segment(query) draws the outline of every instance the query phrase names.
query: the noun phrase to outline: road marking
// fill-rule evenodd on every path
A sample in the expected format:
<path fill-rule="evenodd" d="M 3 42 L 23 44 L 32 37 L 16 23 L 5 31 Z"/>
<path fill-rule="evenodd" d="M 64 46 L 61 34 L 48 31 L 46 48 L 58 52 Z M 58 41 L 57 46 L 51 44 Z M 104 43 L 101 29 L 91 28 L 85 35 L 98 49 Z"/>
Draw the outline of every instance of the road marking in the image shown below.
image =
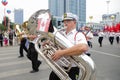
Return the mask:
<path fill-rule="evenodd" d="M 29 63 L 29 61 L 27 60 L 22 60 L 20 61 L 16 61 L 12 62 L 2 63 L 1 62 L 0 67 L 3 67 L 13 65 L 21 64 L 25 63 Z"/>
<path fill-rule="evenodd" d="M 3 61 L 11 59 L 17 59 L 17 57 L 15 56 L 8 56 L 6 57 L 2 57 L 1 56 L 0 61 Z"/>
<path fill-rule="evenodd" d="M 13 53 L 8 53 L 0 54 L 0 57 L 4 56 L 8 56 L 17 54 L 18 53 L 15 53 L 11 52 Z M 19 55 L 20 54 L 18 54 L 18 55 Z"/>
<path fill-rule="evenodd" d="M 105 52 L 93 50 L 89 50 L 95 52 L 97 52 L 98 53 L 107 55 L 115 57 L 120 58 L 120 56 L 119 55 L 111 54 Z"/>
<path fill-rule="evenodd" d="M 22 74 L 30 72 L 28 71 L 32 69 L 30 68 L 26 68 L 24 69 L 18 69 L 10 71 L 7 71 L 0 73 L 0 78 L 3 78 L 13 76 Z"/>
<path fill-rule="evenodd" d="M 1 50 L 0 51 L 1 54 L 7 53 L 10 52 L 8 53 L 15 51 L 19 52 L 20 51 L 16 49 L 12 50 L 14 49 L 10 50 L 12 49 L 7 50 L 9 49 L 5 50 L 7 49 L 3 50 L 5 49 Z"/>

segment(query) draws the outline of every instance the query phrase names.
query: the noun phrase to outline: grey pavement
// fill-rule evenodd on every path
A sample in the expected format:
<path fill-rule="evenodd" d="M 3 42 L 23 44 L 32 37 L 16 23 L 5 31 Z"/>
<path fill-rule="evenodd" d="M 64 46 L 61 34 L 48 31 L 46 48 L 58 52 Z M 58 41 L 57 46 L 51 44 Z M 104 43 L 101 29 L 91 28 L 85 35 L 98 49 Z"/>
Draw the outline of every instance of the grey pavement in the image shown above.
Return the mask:
<path fill-rule="evenodd" d="M 10 46 L 8 47 L 0 47 L 0 80 L 48 80 L 48 77 L 51 70 L 45 62 L 39 57 L 40 60 L 42 60 L 42 63 L 39 68 L 39 72 L 35 73 L 28 73 L 32 70 L 31 63 L 28 59 L 27 60 L 26 54 L 24 51 L 25 56 L 22 58 L 18 58 L 19 54 L 19 46 Z"/>
<path fill-rule="evenodd" d="M 92 55 L 93 56 L 91 56 L 95 63 L 96 63 L 97 71 L 97 80 L 120 80 L 120 44 L 117 44 L 115 39 L 113 45 L 110 45 L 109 40 L 108 42 L 108 38 L 104 38 L 103 41 L 103 46 L 101 47 L 99 47 L 99 45 L 97 41 L 98 37 L 95 37 L 92 42 L 93 42 L 93 47 L 94 48 L 90 49 L 90 51 Z"/>
<path fill-rule="evenodd" d="M 32 70 L 31 65 L 31 63 L 27 58 L 25 55 L 23 58 L 18 58 L 19 54 L 19 46 L 9 46 L 7 47 L 0 47 L 0 80 L 48 80 L 49 75 L 51 71 L 51 70 L 47 64 L 43 61 L 39 55 L 39 59 L 42 60 L 42 64 L 41 64 L 39 68 L 39 72 L 35 73 L 28 73 Z M 93 44 L 93 48 L 90 48 L 89 52 L 92 54 L 91 57 L 94 61 L 96 65 L 97 69 L 97 79 L 95 80 L 120 80 L 120 44 L 118 44 L 117 45 L 116 40 L 113 45 L 110 45 L 107 38 L 106 37 L 103 41 L 103 47 L 99 47 L 99 45 L 97 41 L 98 38 L 96 37 L 94 37 L 93 41 L 92 39 Z M 26 55 L 25 51 L 24 54 Z"/>

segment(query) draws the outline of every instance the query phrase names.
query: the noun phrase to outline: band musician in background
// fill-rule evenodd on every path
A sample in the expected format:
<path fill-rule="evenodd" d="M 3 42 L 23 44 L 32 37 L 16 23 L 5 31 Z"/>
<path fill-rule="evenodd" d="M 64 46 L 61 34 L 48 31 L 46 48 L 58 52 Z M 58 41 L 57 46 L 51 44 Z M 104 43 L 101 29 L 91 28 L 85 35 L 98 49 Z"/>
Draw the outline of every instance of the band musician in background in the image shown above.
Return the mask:
<path fill-rule="evenodd" d="M 103 39 L 105 35 L 102 30 L 99 30 L 98 34 L 99 38 L 98 36 L 98 42 L 100 46 L 101 48 L 102 46 Z"/>
<path fill-rule="evenodd" d="M 26 35 L 25 31 L 21 31 L 23 32 L 19 34 L 21 37 L 20 46 L 19 50 L 20 56 L 17 57 L 19 58 L 24 57 L 23 51 L 24 49 L 27 54 L 28 51 L 26 46 L 25 46 L 27 39 L 27 33 Z"/>
<path fill-rule="evenodd" d="M 42 62 L 39 60 L 38 59 L 38 53 L 35 49 L 35 43 L 37 36 L 38 35 L 30 35 L 28 36 L 29 40 L 28 51 L 27 56 L 30 61 L 31 61 L 32 65 L 32 71 L 31 69 L 30 73 L 34 73 L 39 71 L 39 67 Z M 38 43 L 38 45 L 39 45 L 39 44 Z M 26 45 L 26 47 L 27 47 L 27 46 Z"/>
<path fill-rule="evenodd" d="M 93 33 L 91 31 L 90 27 L 86 26 L 85 25 L 84 33 L 86 37 L 88 44 L 88 45 L 91 49 L 93 47 L 91 39 L 92 41 L 93 38 Z"/>
<path fill-rule="evenodd" d="M 35 35 L 28 35 L 29 41 L 29 47 L 27 46 L 25 47 L 28 47 L 28 51 L 27 56 L 30 61 L 31 61 L 32 65 L 32 71 L 30 71 L 30 73 L 34 73 L 39 71 L 39 67 L 42 62 L 42 60 L 41 62 L 38 58 L 38 53 L 35 48 L 35 43 L 38 36 L 39 36 L 41 35 L 37 35 L 33 34 Z M 54 32 L 53 25 L 52 26 L 52 21 L 51 19 L 49 27 L 48 32 Z M 41 47 L 41 44 L 38 44 L 39 48 Z"/>

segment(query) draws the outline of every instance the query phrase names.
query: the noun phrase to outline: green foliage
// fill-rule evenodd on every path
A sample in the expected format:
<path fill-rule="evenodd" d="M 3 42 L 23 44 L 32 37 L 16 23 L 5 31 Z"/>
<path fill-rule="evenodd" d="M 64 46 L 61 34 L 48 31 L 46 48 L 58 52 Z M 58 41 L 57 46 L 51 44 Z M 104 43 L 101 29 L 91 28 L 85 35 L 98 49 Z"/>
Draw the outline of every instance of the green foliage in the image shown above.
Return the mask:
<path fill-rule="evenodd" d="M 2 24 L 0 24 L 0 30 L 3 31 L 8 29 Z"/>
<path fill-rule="evenodd" d="M 5 16 L 2 22 L 2 23 L 6 28 L 8 26 L 9 18 L 6 16 Z"/>
<path fill-rule="evenodd" d="M 2 24 L 0 24 L 0 30 L 3 30 L 1 31 L 6 30 L 8 29 L 8 25 L 9 19 L 7 16 L 5 16 L 2 22 Z M 10 22 L 10 29 L 14 29 L 14 27 L 15 23 Z"/>
<path fill-rule="evenodd" d="M 10 28 L 13 29 L 14 29 L 14 27 L 15 23 L 10 22 Z"/>

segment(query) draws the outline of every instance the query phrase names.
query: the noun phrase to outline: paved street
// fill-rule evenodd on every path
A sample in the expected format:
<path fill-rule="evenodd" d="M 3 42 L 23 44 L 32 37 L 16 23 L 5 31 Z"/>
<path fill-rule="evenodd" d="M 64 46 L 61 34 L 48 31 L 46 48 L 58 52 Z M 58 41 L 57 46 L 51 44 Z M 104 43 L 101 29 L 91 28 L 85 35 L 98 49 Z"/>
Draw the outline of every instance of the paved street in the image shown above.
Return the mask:
<path fill-rule="evenodd" d="M 0 47 L 0 80 L 48 80 L 48 77 L 51 70 L 47 64 L 39 57 L 40 60 L 42 60 L 42 63 L 40 67 L 39 68 L 40 71 L 36 73 L 30 73 L 28 72 L 32 70 L 31 65 L 31 63 L 27 58 L 26 56 L 22 58 L 18 58 L 19 54 L 19 46 L 15 46 L 11 47 L 12 46 L 8 47 Z M 93 40 L 93 48 L 90 49 L 92 59 L 93 59 L 96 64 L 97 70 L 97 80 L 120 80 L 120 44 L 118 44 L 117 45 L 116 40 L 113 45 L 110 45 L 107 39 L 104 39 L 103 43 L 103 47 L 99 47 L 99 45 L 97 41 L 97 37 L 96 36 Z M 24 51 L 25 55 L 27 54 Z"/>
<path fill-rule="evenodd" d="M 105 38 L 103 41 L 103 47 L 99 47 L 99 45 L 97 41 L 97 38 L 94 38 L 93 43 L 94 41 L 93 46 L 93 47 L 94 48 L 90 49 L 91 55 L 92 53 L 92 58 L 96 64 L 97 68 L 97 80 L 120 80 L 120 44 L 117 44 L 115 39 L 113 45 L 110 45 L 109 40 L 108 42 L 108 38 Z"/>
<path fill-rule="evenodd" d="M 49 67 L 44 63 L 44 60 L 41 66 L 39 68 L 40 71 L 36 73 L 28 73 L 32 70 L 31 65 L 31 63 L 27 58 L 26 56 L 22 58 L 18 58 L 19 54 L 18 49 L 19 51 L 19 46 L 16 46 L 12 47 L 3 47 L 1 48 L 0 46 L 0 80 L 48 80 L 48 76 L 50 71 Z M 26 54 L 25 51 L 24 53 Z M 40 60 L 42 60 L 41 58 Z"/>

